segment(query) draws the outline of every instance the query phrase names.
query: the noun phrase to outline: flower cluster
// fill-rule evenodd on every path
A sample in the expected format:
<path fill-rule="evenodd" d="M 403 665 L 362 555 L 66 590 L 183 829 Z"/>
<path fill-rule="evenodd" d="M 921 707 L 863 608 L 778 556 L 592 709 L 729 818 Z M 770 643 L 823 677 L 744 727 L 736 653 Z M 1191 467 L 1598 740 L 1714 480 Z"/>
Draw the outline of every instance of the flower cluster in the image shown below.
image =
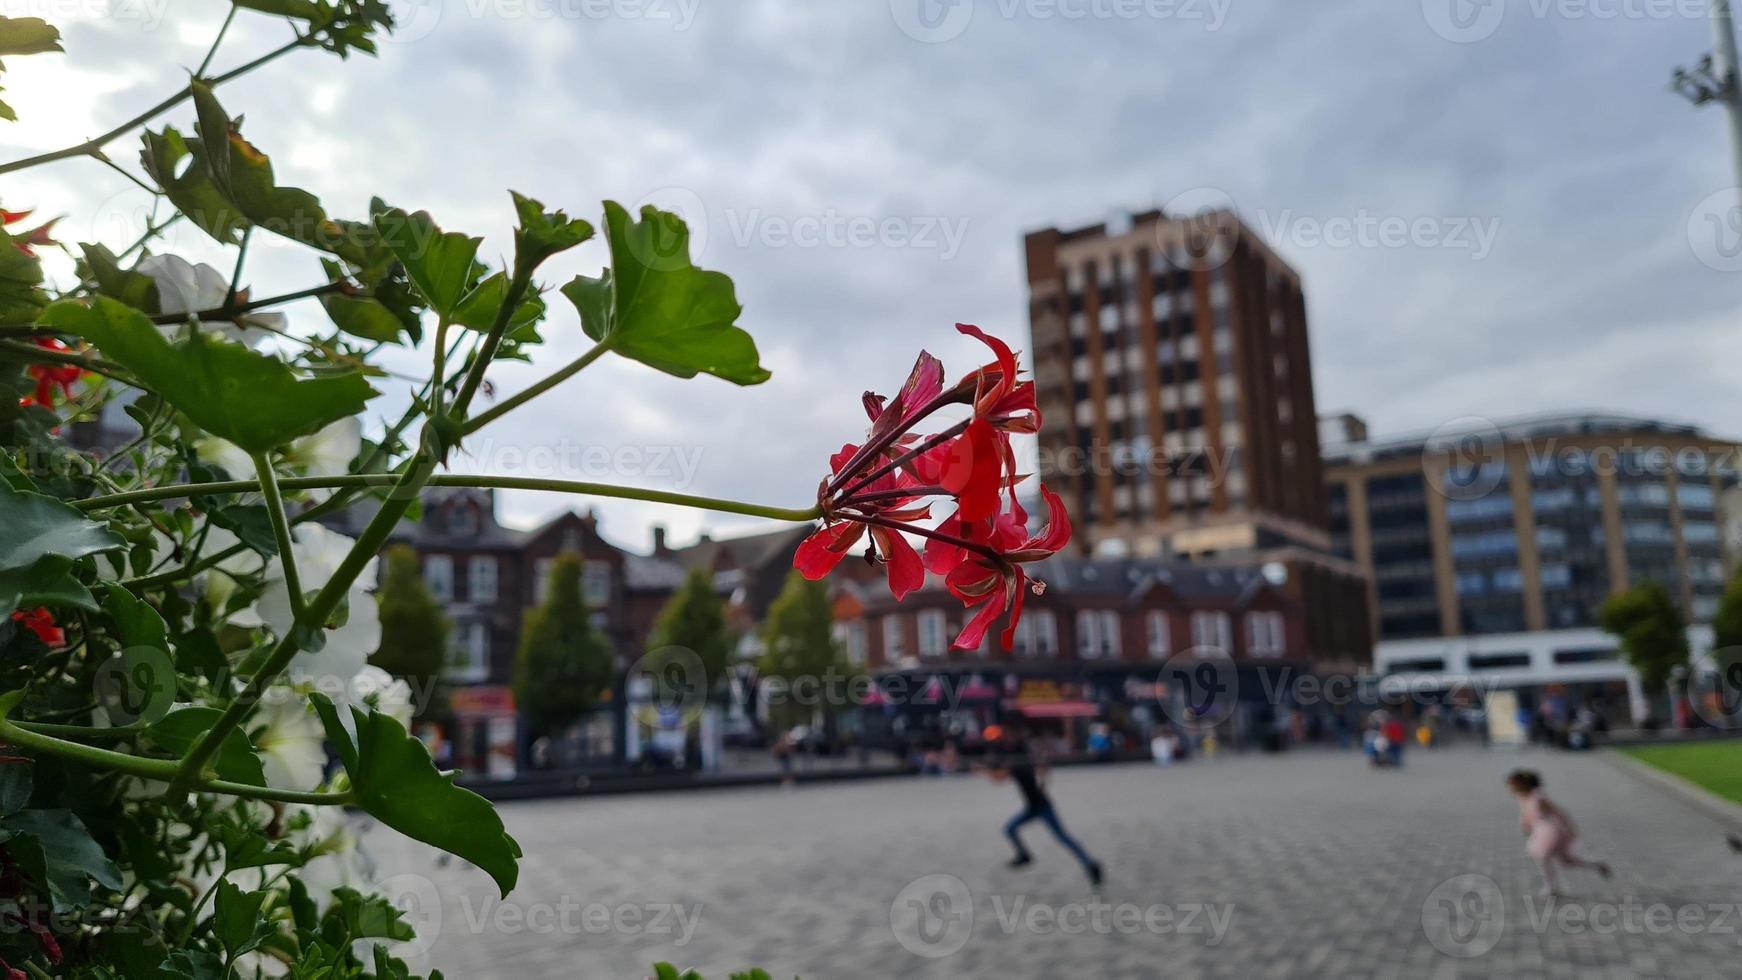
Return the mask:
<path fill-rule="evenodd" d="M 892 399 L 867 392 L 863 401 L 872 425 L 863 444 L 848 444 L 831 458 L 831 473 L 818 490 L 823 523 L 797 550 L 794 566 L 812 581 L 828 575 L 855 545 L 868 538 L 866 558 L 885 567 L 891 592 L 898 601 L 925 583 L 927 573 L 938 576 L 966 608 L 979 610 L 955 640 L 955 649 L 978 649 L 993 624 L 1009 613 L 1000 640 L 1010 650 L 1027 590 L 1042 591 L 1044 584 L 1030 579 L 1022 566 L 1054 555 L 1069 543 L 1072 527 L 1059 497 L 1041 486 L 1049 520 L 1042 532 L 1028 532 L 1028 515 L 1017 499 L 1016 488 L 1026 477 L 1016 471 L 1011 435 L 1037 433 L 1042 422 L 1032 381 L 1020 380 L 1017 357 L 1007 344 L 971 325 L 957 324 L 957 330 L 986 344 L 994 359 L 946 388 L 942 363 L 923 351 L 902 389 Z M 916 427 L 948 406 L 967 406 L 970 416 L 929 437 L 916 434 Z M 932 507 L 939 501 L 955 503 L 955 510 L 932 527 Z M 926 540 L 923 557 L 905 537 L 910 534 Z"/>
<path fill-rule="evenodd" d="M 66 644 L 65 633 L 46 607 L 38 607 L 32 610 L 16 610 L 10 615 L 10 619 L 35 635 L 40 642 L 52 649 Z"/>

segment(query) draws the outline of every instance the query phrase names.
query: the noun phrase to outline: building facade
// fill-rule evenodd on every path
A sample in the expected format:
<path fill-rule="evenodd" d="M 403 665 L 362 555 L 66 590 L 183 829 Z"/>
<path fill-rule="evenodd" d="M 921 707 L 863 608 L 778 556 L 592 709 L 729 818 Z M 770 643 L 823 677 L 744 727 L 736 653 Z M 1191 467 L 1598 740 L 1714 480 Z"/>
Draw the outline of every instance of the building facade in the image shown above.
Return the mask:
<path fill-rule="evenodd" d="M 1030 729 L 1053 733 L 1080 749 L 1088 724 L 1105 723 L 1135 739 L 1146 739 L 1157 727 L 1195 718 L 1237 740 L 1256 739 L 1276 729 L 1296 706 L 1289 694 L 1291 678 L 1311 674 L 1316 662 L 1307 652 L 1306 612 L 1298 601 L 1256 569 L 1228 569 L 1147 559 L 1085 559 L 1058 557 L 1032 566 L 1031 573 L 1048 584 L 1043 594 L 1029 596 L 1010 652 L 1003 649 L 994 631 L 978 650 L 963 652 L 950 646 L 972 613 L 934 579 L 898 605 L 877 582 L 841 586 L 835 606 L 845 658 L 877 680 L 866 711 L 867 739 L 873 743 L 945 735 L 971 737 L 986 725 L 1019 722 Z"/>
<path fill-rule="evenodd" d="M 1333 546 L 1368 573 L 1379 668 L 1391 674 L 1477 678 L 1504 686 L 1530 688 L 1556 684 L 1626 685 L 1638 709 L 1637 685 L 1611 638 L 1596 629 L 1597 608 L 1614 591 L 1650 581 L 1664 585 L 1689 619 L 1696 654 L 1710 645 L 1708 624 L 1738 553 L 1724 530 L 1734 520 L 1725 503 L 1735 498 L 1737 443 L 1709 436 L 1695 427 L 1620 415 L 1572 414 L 1455 426 L 1427 435 L 1347 442 L 1326 448 Z"/>
<path fill-rule="evenodd" d="M 1115 225 L 1035 231 L 1025 239 L 1036 390 L 1047 421 L 1040 448 L 1042 476 L 1066 498 L 1083 552 L 1240 564 L 1281 561 L 1290 573 L 1286 589 L 1309 610 L 1307 646 L 1321 659 L 1354 667 L 1365 663 L 1371 647 L 1365 585 L 1354 565 L 1331 550 L 1302 284 L 1298 274 L 1232 213 L 1214 212 L 1183 219 L 1152 210 Z"/>
<path fill-rule="evenodd" d="M 682 581 L 685 569 L 668 557 L 635 555 L 601 536 L 596 515 L 567 512 L 530 531 L 504 527 L 497 518 L 493 490 L 435 487 L 424 492 L 419 519 L 400 522 L 388 543 L 406 545 L 418 552 L 424 583 L 452 623 L 444 680 L 455 724 L 450 735 L 458 767 L 475 773 L 512 771 L 519 754 L 517 718 L 512 690 L 522 622 L 526 612 L 544 599 L 550 567 L 558 555 L 571 552 L 582 556 L 582 595 L 594 624 L 611 643 L 619 671 L 629 668 L 646 650 L 648 633 L 660 609 Z M 336 530 L 355 536 L 373 514 L 374 506 L 363 503 L 326 520 Z M 602 725 L 590 749 L 605 756 L 621 754 L 614 735 L 619 725 Z"/>

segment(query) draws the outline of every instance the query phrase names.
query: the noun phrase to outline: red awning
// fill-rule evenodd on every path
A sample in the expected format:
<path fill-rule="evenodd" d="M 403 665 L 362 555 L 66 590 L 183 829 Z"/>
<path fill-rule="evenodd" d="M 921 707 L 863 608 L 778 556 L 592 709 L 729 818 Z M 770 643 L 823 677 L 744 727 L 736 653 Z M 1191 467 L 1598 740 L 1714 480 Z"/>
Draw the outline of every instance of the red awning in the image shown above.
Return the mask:
<path fill-rule="evenodd" d="M 1038 702 L 1019 705 L 1017 710 L 1029 718 L 1093 718 L 1100 714 L 1100 707 L 1092 702 L 1080 701 L 1055 701 L 1053 702 Z"/>

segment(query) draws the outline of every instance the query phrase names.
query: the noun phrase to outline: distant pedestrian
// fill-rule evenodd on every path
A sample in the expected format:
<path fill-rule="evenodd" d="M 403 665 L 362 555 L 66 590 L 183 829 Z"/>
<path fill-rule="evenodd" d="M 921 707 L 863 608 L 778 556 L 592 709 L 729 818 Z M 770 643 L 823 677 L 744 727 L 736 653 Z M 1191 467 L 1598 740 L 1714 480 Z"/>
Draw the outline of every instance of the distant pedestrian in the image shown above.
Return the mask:
<path fill-rule="evenodd" d="M 795 749 L 794 740 L 790 731 L 778 735 L 773 745 L 771 751 L 781 774 L 781 781 L 780 785 L 784 788 L 789 788 L 794 784 L 793 763 L 793 757 Z"/>
<path fill-rule="evenodd" d="M 1519 769 L 1506 776 L 1506 784 L 1520 803 L 1520 823 L 1528 852 L 1543 874 L 1545 895 L 1552 898 L 1560 895 L 1556 865 L 1593 870 L 1606 879 L 1612 875 L 1612 869 L 1606 863 L 1582 859 L 1572 853 L 1578 838 L 1576 827 L 1568 814 L 1544 795 L 1540 777 L 1534 771 Z"/>
<path fill-rule="evenodd" d="M 991 776 L 998 781 L 1008 778 L 1016 783 L 1024 802 L 1024 809 L 1006 824 L 1004 831 L 1015 849 L 1015 857 L 1008 863 L 1011 868 L 1020 868 L 1032 863 L 1033 858 L 1019 836 L 1021 827 L 1034 820 L 1041 820 L 1061 844 L 1071 851 L 1083 867 L 1092 885 L 1098 887 L 1102 882 L 1103 868 L 1062 826 L 1050 798 L 1044 788 L 1045 769 L 1037 764 L 1022 736 L 1014 733 L 1006 733 L 1001 744 L 1002 756 L 994 765 Z"/>

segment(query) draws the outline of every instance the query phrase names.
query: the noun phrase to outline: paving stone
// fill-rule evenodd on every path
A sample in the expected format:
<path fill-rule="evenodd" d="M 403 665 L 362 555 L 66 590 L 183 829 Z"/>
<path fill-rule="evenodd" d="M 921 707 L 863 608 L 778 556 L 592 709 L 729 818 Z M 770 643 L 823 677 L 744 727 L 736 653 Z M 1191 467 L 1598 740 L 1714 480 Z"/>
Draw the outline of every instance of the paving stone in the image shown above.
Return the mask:
<path fill-rule="evenodd" d="M 1286 977 L 1737 976 L 1742 970 L 1742 862 L 1724 848 L 1723 828 L 1698 811 L 1619 772 L 1596 756 L 1467 748 L 1415 752 L 1400 771 L 1369 771 L 1357 755 L 1322 751 L 1220 757 L 1165 769 L 1118 766 L 1057 770 L 1052 787 L 1066 825 L 1107 867 L 1108 881 L 1097 898 L 1068 854 L 1038 825 L 1024 830 L 1036 864 L 1013 872 L 1000 826 L 1018 807 L 1013 789 L 973 776 L 503 804 L 504 818 L 526 852 L 519 889 L 502 903 L 483 874 L 378 828 L 363 831 L 364 844 L 392 890 L 415 897 L 413 917 L 434 934 L 409 952 L 412 963 L 464 978 L 639 978 L 659 959 L 699 968 L 711 980 L 756 963 L 778 978 L 897 977 Z M 1589 854 L 1615 864 L 1613 881 L 1570 871 L 1559 905 L 1544 906 L 1501 777 L 1521 763 L 1541 770 L 1549 793 L 1576 817 Z M 1648 919 L 1700 908 L 1707 924 L 1692 928 Z"/>

